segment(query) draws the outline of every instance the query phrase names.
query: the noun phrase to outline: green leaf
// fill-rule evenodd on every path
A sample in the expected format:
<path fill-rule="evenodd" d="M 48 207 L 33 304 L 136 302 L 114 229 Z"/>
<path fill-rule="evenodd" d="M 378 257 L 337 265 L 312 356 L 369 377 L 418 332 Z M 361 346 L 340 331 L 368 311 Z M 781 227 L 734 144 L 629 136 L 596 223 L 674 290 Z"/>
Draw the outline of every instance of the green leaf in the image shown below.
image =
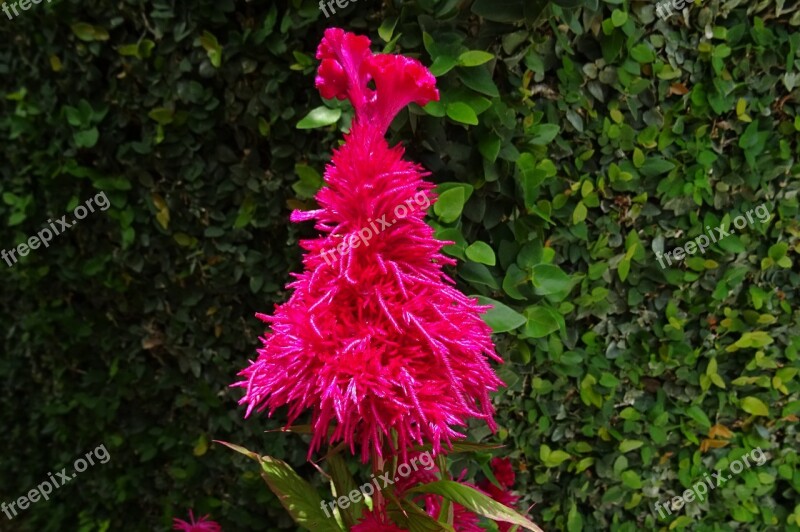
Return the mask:
<path fill-rule="evenodd" d="M 74 133 L 73 137 L 77 147 L 81 147 L 90 148 L 94 147 L 99 139 L 99 131 L 94 127 L 87 130 Z"/>
<path fill-rule="evenodd" d="M 458 59 L 459 65 L 466 67 L 472 67 L 481 65 L 486 63 L 494 58 L 494 56 L 487 52 L 475 50 L 476 51 L 468 51 L 461 54 Z"/>
<path fill-rule="evenodd" d="M 86 23 L 82 22 L 79 22 L 71 25 L 71 28 L 74 34 L 81 40 L 86 42 L 105 41 L 109 39 L 109 34 L 104 28 Z"/>
<path fill-rule="evenodd" d="M 530 137 L 528 141 L 530 144 L 543 146 L 550 143 L 560 131 L 560 127 L 555 124 L 538 124 L 530 129 Z"/>
<path fill-rule="evenodd" d="M 448 453 L 471 453 L 491 451 L 503 448 L 503 445 L 497 444 L 478 443 L 466 441 L 462 441 L 453 443 L 452 450 Z M 414 446 L 412 450 L 419 451 L 431 451 L 433 446 L 429 443 L 427 444 Z M 482 301 L 485 300 L 492 304 L 493 300 L 478 295 L 478 299 Z M 480 304 L 488 304 L 482 302 Z"/>
<path fill-rule="evenodd" d="M 439 195 L 438 199 L 434 205 L 434 212 L 439 218 L 442 223 L 452 223 L 460 217 L 465 203 L 464 187 L 456 187 L 443 192 Z"/>
<path fill-rule="evenodd" d="M 248 194 L 240 206 L 233 228 L 237 229 L 242 228 L 248 225 L 254 216 L 256 204 L 253 199 L 252 195 Z"/>
<path fill-rule="evenodd" d="M 295 172 L 298 176 L 300 180 L 291 186 L 299 199 L 311 199 L 323 185 L 324 182 L 320 174 L 313 168 L 305 164 L 299 163 L 295 165 Z"/>
<path fill-rule="evenodd" d="M 74 34 L 80 39 L 87 42 L 92 42 L 94 39 L 94 29 L 91 24 L 79 22 L 71 25 L 71 28 Z"/>
<path fill-rule="evenodd" d="M 686 411 L 687 415 L 691 417 L 695 421 L 699 424 L 705 429 L 709 429 L 711 427 L 711 423 L 708 417 L 702 409 L 696 405 L 691 405 Z"/>
<path fill-rule="evenodd" d="M 773 245 L 768 249 L 768 254 L 770 258 L 777 262 L 778 261 L 785 256 L 789 248 L 788 243 L 784 242 L 780 242 Z"/>
<path fill-rule="evenodd" d="M 227 442 L 219 440 L 212 440 L 216 443 L 219 443 L 247 457 L 258 462 L 260 459 L 259 455 L 241 446 Z"/>
<path fill-rule="evenodd" d="M 623 440 L 620 444 L 619 449 L 621 453 L 626 453 L 639 448 L 643 446 L 644 442 L 640 440 Z"/>
<path fill-rule="evenodd" d="M 173 235 L 174 240 L 181 246 L 186 247 L 191 247 L 197 244 L 198 240 L 196 238 L 189 235 L 185 233 L 178 232 Z"/>
<path fill-rule="evenodd" d="M 565 461 L 570 459 L 572 455 L 560 450 L 552 450 L 545 444 L 540 445 L 540 458 L 546 467 L 551 468 L 558 467 Z"/>
<path fill-rule="evenodd" d="M 465 86 L 475 91 L 493 98 L 499 97 L 499 91 L 486 67 L 477 67 L 475 68 L 458 68 L 458 77 Z"/>
<path fill-rule="evenodd" d="M 416 504 L 406 499 L 398 500 L 391 491 L 386 493 L 391 502 L 387 507 L 389 516 L 391 520 L 410 532 L 455 532 L 453 527 L 449 524 L 440 522 L 429 515 L 425 511 Z M 450 502 L 444 498 L 442 509 Z"/>
<path fill-rule="evenodd" d="M 461 264 L 458 270 L 459 275 L 465 280 L 474 285 L 482 285 L 487 286 L 495 290 L 499 288 L 497 281 L 492 275 L 490 271 L 485 265 L 474 262 L 467 262 Z"/>
<path fill-rule="evenodd" d="M 559 324 L 551 309 L 540 306 L 531 306 L 524 311 L 527 318 L 527 323 L 525 331 L 527 335 L 533 338 L 543 338 L 556 331 L 559 330 Z"/>
<path fill-rule="evenodd" d="M 174 114 L 174 110 L 168 108 L 158 107 L 160 108 L 155 108 L 148 112 L 148 117 L 152 119 L 158 123 L 162 125 L 167 125 L 173 122 Z"/>
<path fill-rule="evenodd" d="M 641 489 L 643 485 L 640 476 L 636 472 L 631 470 L 627 470 L 622 473 L 620 477 L 624 485 L 629 488 L 636 490 Z"/>
<path fill-rule="evenodd" d="M 647 159 L 639 171 L 646 177 L 653 177 L 670 171 L 675 168 L 675 164 L 660 158 L 651 157 Z"/>
<path fill-rule="evenodd" d="M 341 496 L 347 496 L 354 491 L 359 491 L 359 487 L 353 477 L 349 470 L 346 462 L 339 453 L 334 453 L 327 456 L 327 460 L 329 467 L 329 473 L 334 486 L 337 498 Z M 350 500 L 350 505 L 346 508 L 339 508 L 344 520 L 348 527 L 355 526 L 366 508 L 366 503 L 363 497 L 358 497 L 358 502 L 354 502 L 352 497 Z"/>
<path fill-rule="evenodd" d="M 586 219 L 588 212 L 587 208 L 583 201 L 579 201 L 574 210 L 572 218 L 573 225 L 576 225 L 582 222 Z"/>
<path fill-rule="evenodd" d="M 487 244 L 481 241 L 477 241 L 466 248 L 465 253 L 470 260 L 483 264 L 493 266 L 496 264 L 496 258 L 493 249 Z"/>
<path fill-rule="evenodd" d="M 574 502 L 570 502 L 570 508 L 568 513 L 567 522 L 567 532 L 582 532 L 584 524 L 582 515 L 579 511 L 576 504 Z"/>
<path fill-rule="evenodd" d="M 312 531 L 331 532 L 339 532 L 343 530 L 331 516 L 326 516 L 321 507 L 322 499 L 313 487 L 296 473 L 288 464 L 276 458 L 268 456 L 261 456 L 240 446 L 220 441 L 218 442 L 258 462 L 262 470 L 262 477 L 297 525 Z"/>
<path fill-rule="evenodd" d="M 624 282 L 626 280 L 630 270 L 631 263 L 631 259 L 627 258 L 627 257 L 620 261 L 617 269 L 620 280 Z"/>
<path fill-rule="evenodd" d="M 478 125 L 478 118 L 474 110 L 468 104 L 461 102 L 455 102 L 446 105 L 446 112 L 448 117 L 455 121 L 470 125 Z"/>
<path fill-rule="evenodd" d="M 649 45 L 642 43 L 630 49 L 631 57 L 639 63 L 651 63 L 655 61 L 656 57 L 655 53 Z"/>
<path fill-rule="evenodd" d="M 769 409 L 766 404 L 756 397 L 749 396 L 743 398 L 740 403 L 741 409 L 750 414 L 757 416 L 769 416 Z"/>
<path fill-rule="evenodd" d="M 17 211 L 12 213 L 9 217 L 8 225 L 13 226 L 18 225 L 24 221 L 27 217 L 25 213 L 21 211 Z"/>
<path fill-rule="evenodd" d="M 398 17 L 388 17 L 383 21 L 378 30 L 378 34 L 381 39 L 388 43 L 392 38 L 395 28 L 398 22 Z"/>
<path fill-rule="evenodd" d="M 500 137 L 492 133 L 487 133 L 480 138 L 478 148 L 481 154 L 489 161 L 493 163 L 495 162 L 500 152 L 502 146 Z"/>
<path fill-rule="evenodd" d="M 772 344 L 774 341 L 769 333 L 761 331 L 744 332 L 741 337 L 734 343 L 726 348 L 726 352 L 733 352 L 739 349 L 750 348 L 760 348 Z"/>
<path fill-rule="evenodd" d="M 580 393 L 582 401 L 587 405 L 593 405 L 598 408 L 601 408 L 603 404 L 603 397 L 594 389 L 594 385 L 597 384 L 597 380 L 592 374 L 588 374 L 581 380 L 580 387 Z"/>
<path fill-rule="evenodd" d="M 264 137 L 268 137 L 271 131 L 271 124 L 267 120 L 262 117 L 258 117 L 258 127 L 260 135 Z"/>
<path fill-rule="evenodd" d="M 262 476 L 296 524 L 313 531 L 330 532 L 338 532 L 342 530 L 335 521 L 327 516 L 323 511 L 321 507 L 322 500 L 312 486 L 303 479 L 286 463 L 278 459 L 266 456 L 261 456 L 260 461 L 263 472 Z"/>
<path fill-rule="evenodd" d="M 505 23 L 511 23 L 523 21 L 524 15 L 524 0 L 475 0 L 472 6 L 472 12 L 479 16 L 491 21 Z"/>
<path fill-rule="evenodd" d="M 221 65 L 222 53 L 222 49 L 214 35 L 205 30 L 200 38 L 200 44 L 206 51 L 210 61 L 215 68 L 219 68 Z"/>
<path fill-rule="evenodd" d="M 328 126 L 336 123 L 340 118 L 342 113 L 341 109 L 334 109 L 324 106 L 319 106 L 311 111 L 297 123 L 296 128 L 299 129 L 310 129 Z"/>
<path fill-rule="evenodd" d="M 572 279 L 560 267 L 550 264 L 537 264 L 532 269 L 532 280 L 535 290 L 538 295 L 549 295 L 562 293 L 568 291 L 572 286 Z"/>
<path fill-rule="evenodd" d="M 196 442 L 193 452 L 194 456 L 201 456 L 205 455 L 208 449 L 208 441 L 205 435 L 201 435 Z"/>
<path fill-rule="evenodd" d="M 430 67 L 431 73 L 436 77 L 442 76 L 450 71 L 457 66 L 458 62 L 457 58 L 445 55 L 441 55 L 436 57 Z"/>
<path fill-rule="evenodd" d="M 493 307 L 482 315 L 483 320 L 491 327 L 494 333 L 498 333 L 507 332 L 516 329 L 522 325 L 527 321 L 526 317 L 507 306 L 493 299 L 483 296 L 476 296 L 481 305 L 490 305 Z"/>
<path fill-rule="evenodd" d="M 457 482 L 445 480 L 441 480 L 418 486 L 407 491 L 407 493 L 428 493 L 440 495 L 462 506 L 475 513 L 495 521 L 500 521 L 519 525 L 534 532 L 542 532 L 538 526 L 517 512 L 505 506 L 473 488 Z"/>

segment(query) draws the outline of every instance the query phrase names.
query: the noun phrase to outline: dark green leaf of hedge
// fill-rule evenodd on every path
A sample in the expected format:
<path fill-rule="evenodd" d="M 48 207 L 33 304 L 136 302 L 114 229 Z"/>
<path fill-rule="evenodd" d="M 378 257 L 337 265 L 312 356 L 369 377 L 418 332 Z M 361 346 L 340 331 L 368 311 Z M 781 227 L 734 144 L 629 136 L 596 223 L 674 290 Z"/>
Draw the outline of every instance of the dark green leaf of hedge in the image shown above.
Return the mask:
<path fill-rule="evenodd" d="M 458 61 L 460 66 L 471 67 L 479 66 L 491 61 L 494 57 L 493 55 L 487 52 L 478 50 L 464 52 L 460 55 Z"/>
<path fill-rule="evenodd" d="M 494 266 L 496 263 L 496 258 L 493 249 L 486 243 L 479 241 L 472 244 L 466 248 L 465 253 L 468 259 L 483 264 L 490 266 Z"/>
<path fill-rule="evenodd" d="M 493 299 L 483 296 L 476 296 L 481 305 L 492 305 L 493 308 L 482 315 L 483 320 L 491 327 L 494 333 L 500 333 L 513 330 L 521 326 L 527 321 L 526 317 L 507 306 Z"/>
<path fill-rule="evenodd" d="M 572 285 L 572 279 L 560 267 L 550 264 L 541 264 L 534 266 L 532 272 L 532 281 L 538 295 L 546 295 L 555 294 L 567 291 Z"/>
<path fill-rule="evenodd" d="M 434 205 L 434 212 L 443 223 L 452 223 L 460 217 L 465 203 L 465 195 L 463 187 L 456 187 L 441 193 Z"/>
<path fill-rule="evenodd" d="M 670 171 L 675 168 L 675 164 L 660 158 L 651 157 L 647 159 L 640 170 L 643 175 L 650 177 L 662 174 Z"/>
<path fill-rule="evenodd" d="M 311 111 L 302 119 L 297 124 L 297 129 L 310 129 L 327 126 L 334 124 L 338 121 L 342 113 L 341 109 L 332 109 L 325 106 L 320 106 Z"/>
<path fill-rule="evenodd" d="M 458 122 L 470 125 L 478 125 L 478 118 L 474 110 L 468 105 L 462 102 L 455 102 L 446 105 L 446 112 L 448 117 Z"/>
<path fill-rule="evenodd" d="M 543 146 L 550 143 L 560 131 L 560 126 L 553 124 L 540 124 L 531 129 L 532 135 L 528 141 L 530 144 Z"/>
<path fill-rule="evenodd" d="M 472 6 L 472 12 L 488 20 L 497 22 L 512 23 L 522 20 L 524 16 L 524 0 L 476 0 Z"/>
<path fill-rule="evenodd" d="M 463 68 L 458 68 L 458 78 L 469 88 L 480 93 L 494 98 L 499 96 L 499 92 L 486 67 L 480 66 L 481 67 Z"/>

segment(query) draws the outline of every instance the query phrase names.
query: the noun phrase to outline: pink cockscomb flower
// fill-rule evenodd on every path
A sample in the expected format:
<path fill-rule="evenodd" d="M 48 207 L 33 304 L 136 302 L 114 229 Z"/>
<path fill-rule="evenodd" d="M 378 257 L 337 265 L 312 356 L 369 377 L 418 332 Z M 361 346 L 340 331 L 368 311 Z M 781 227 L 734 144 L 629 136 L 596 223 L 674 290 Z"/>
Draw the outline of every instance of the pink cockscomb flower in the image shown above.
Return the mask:
<path fill-rule="evenodd" d="M 495 477 L 500 485 L 505 488 L 511 488 L 515 482 L 515 473 L 510 459 L 501 457 L 495 457 L 490 462 L 490 466 Z"/>
<path fill-rule="evenodd" d="M 496 501 L 510 508 L 515 508 L 521 497 L 515 495 L 510 491 L 515 481 L 515 474 L 510 459 L 497 457 L 491 460 L 490 465 L 494 475 L 501 487 L 499 487 L 487 480 L 482 481 L 479 485 L 479 489 Z M 505 532 L 509 530 L 512 525 L 508 523 L 498 521 L 497 524 L 500 531 Z"/>
<path fill-rule="evenodd" d="M 488 308 L 459 292 L 441 269 L 456 262 L 440 252 L 445 243 L 434 238 L 432 228 L 424 222 L 425 211 L 436 198 L 421 166 L 403 159 L 403 148 L 389 146 L 384 136 L 395 115 L 411 102 L 423 105 L 439 98 L 433 75 L 417 60 L 395 55 L 372 54 L 368 38 L 328 28 L 316 54 L 321 62 L 315 84 L 325 98 L 350 99 L 356 115 L 344 145 L 336 150 L 325 172 L 326 185 L 317 194 L 318 210 L 291 213 L 292 222 L 314 220 L 321 237 L 302 241 L 305 271 L 286 287 L 295 290 L 287 302 L 276 307 L 273 316 L 256 315 L 271 325 L 256 359 L 240 373 L 242 380 L 233 385 L 247 388 L 240 404 L 247 404 L 247 414 L 268 409 L 270 416 L 280 407 L 288 406 L 288 425 L 310 409 L 313 436 L 309 456 L 324 444 L 343 441 L 366 462 L 371 455 L 381 456 L 388 451 L 405 453 L 414 444 L 432 443 L 434 454 L 461 437 L 470 417 L 482 419 L 494 430 L 493 408 L 488 394 L 503 385 L 488 360 L 501 361 L 494 351 L 490 329 L 479 316 Z"/>
<path fill-rule="evenodd" d="M 351 528 L 351 532 L 407 532 L 407 530 L 399 527 L 390 521 L 383 510 L 376 510 L 374 511 L 366 512 L 358 523 Z"/>
<path fill-rule="evenodd" d="M 192 510 L 189 511 L 190 517 L 190 522 L 185 521 L 177 518 L 174 519 L 174 523 L 173 530 L 177 530 L 185 532 L 221 532 L 222 530 L 218 523 L 208 520 L 209 516 L 208 515 L 200 517 L 196 522 Z"/>

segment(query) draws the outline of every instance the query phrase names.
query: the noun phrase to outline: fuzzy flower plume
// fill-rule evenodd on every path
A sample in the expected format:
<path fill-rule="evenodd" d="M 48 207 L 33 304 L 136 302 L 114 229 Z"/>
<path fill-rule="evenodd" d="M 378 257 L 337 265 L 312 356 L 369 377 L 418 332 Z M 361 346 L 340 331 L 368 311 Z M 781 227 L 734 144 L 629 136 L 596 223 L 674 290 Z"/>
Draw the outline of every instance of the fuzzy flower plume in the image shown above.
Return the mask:
<path fill-rule="evenodd" d="M 177 530 L 185 532 L 221 532 L 222 530 L 218 523 L 208 520 L 208 515 L 201 517 L 196 521 L 191 510 L 190 511 L 190 522 L 185 521 L 177 518 L 174 519 L 174 523 L 173 530 Z"/>
<path fill-rule="evenodd" d="M 336 150 L 325 172 L 326 186 L 317 193 L 318 210 L 291 213 L 295 223 L 314 219 L 320 238 L 302 241 L 305 271 L 286 287 L 294 290 L 289 300 L 275 309 L 273 316 L 256 315 L 272 327 L 264 337 L 256 360 L 240 373 L 242 380 L 234 385 L 247 388 L 240 404 L 248 404 L 247 413 L 288 407 L 288 425 L 310 409 L 313 436 L 309 456 L 324 443 L 347 442 L 353 455 L 360 451 L 362 460 L 400 450 L 403 454 L 414 444 L 432 443 L 434 454 L 460 437 L 469 417 L 479 418 L 495 429 L 489 393 L 503 384 L 489 365 L 490 358 L 500 362 L 491 341 L 491 331 L 479 316 L 487 309 L 454 288 L 454 282 L 442 273 L 442 267 L 456 262 L 440 253 L 445 242 L 435 240 L 432 229 L 424 222 L 425 210 L 435 199 L 422 167 L 403 159 L 403 148 L 389 146 L 384 136 L 395 115 L 411 102 L 423 105 L 439 97 L 432 74 L 417 60 L 397 55 L 372 54 L 369 39 L 334 28 L 327 30 L 316 54 L 320 63 L 316 85 L 324 97 L 351 100 L 356 117 L 342 147 Z"/>

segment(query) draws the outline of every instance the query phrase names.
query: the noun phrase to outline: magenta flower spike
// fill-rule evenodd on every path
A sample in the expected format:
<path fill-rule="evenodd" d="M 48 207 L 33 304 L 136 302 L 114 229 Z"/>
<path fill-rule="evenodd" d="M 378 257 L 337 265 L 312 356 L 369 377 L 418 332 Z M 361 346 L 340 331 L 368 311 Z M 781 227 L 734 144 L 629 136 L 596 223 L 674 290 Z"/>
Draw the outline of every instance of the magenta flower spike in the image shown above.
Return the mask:
<path fill-rule="evenodd" d="M 190 522 L 185 521 L 177 518 L 174 519 L 174 523 L 173 530 L 177 530 L 185 532 L 222 532 L 222 530 L 218 523 L 208 520 L 208 515 L 200 517 L 196 522 L 192 510 L 189 511 L 190 517 Z"/>
<path fill-rule="evenodd" d="M 389 146 L 384 136 L 393 118 L 411 101 L 421 105 L 439 99 L 434 76 L 418 61 L 404 56 L 371 53 L 369 39 L 333 28 L 326 31 L 316 55 L 321 61 L 315 83 L 324 98 L 348 99 L 355 109 L 355 118 L 344 145 L 336 150 L 325 172 L 325 186 L 316 194 L 319 210 L 291 213 L 292 222 L 314 221 L 321 237 L 302 241 L 305 271 L 286 287 L 294 290 L 288 301 L 276 307 L 273 316 L 256 315 L 272 327 L 262 340 L 257 359 L 239 374 L 243 379 L 233 385 L 247 389 L 239 404 L 247 404 L 247 416 L 267 409 L 272 416 L 278 407 L 288 407 L 288 425 L 310 409 L 313 437 L 308 457 L 324 443 L 347 442 L 353 455 L 360 451 L 362 460 L 400 450 L 403 454 L 414 444 L 431 443 L 435 454 L 460 437 L 469 417 L 481 418 L 495 431 L 494 410 L 488 394 L 503 384 L 489 365 L 489 358 L 500 362 L 491 341 L 491 330 L 479 317 L 487 308 L 460 293 L 441 268 L 456 262 L 440 253 L 445 242 L 435 240 L 432 229 L 424 222 L 425 211 L 434 201 L 433 184 L 422 180 L 428 174 L 418 165 L 403 159 L 404 149 Z"/>

